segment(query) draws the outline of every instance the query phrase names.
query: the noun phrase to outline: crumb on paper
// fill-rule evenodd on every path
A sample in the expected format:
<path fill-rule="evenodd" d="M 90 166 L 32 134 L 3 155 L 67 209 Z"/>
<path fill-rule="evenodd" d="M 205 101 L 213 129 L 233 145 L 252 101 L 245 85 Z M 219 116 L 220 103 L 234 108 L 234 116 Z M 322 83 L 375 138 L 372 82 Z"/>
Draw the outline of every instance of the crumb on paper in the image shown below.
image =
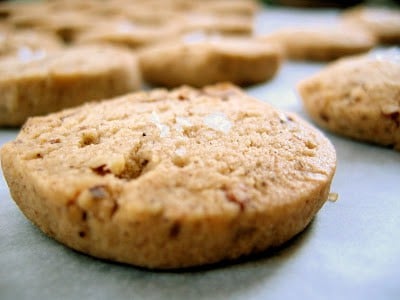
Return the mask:
<path fill-rule="evenodd" d="M 338 193 L 332 192 L 330 193 L 329 193 L 328 197 L 328 201 L 332 202 L 336 202 L 337 201 L 339 197 Z"/>

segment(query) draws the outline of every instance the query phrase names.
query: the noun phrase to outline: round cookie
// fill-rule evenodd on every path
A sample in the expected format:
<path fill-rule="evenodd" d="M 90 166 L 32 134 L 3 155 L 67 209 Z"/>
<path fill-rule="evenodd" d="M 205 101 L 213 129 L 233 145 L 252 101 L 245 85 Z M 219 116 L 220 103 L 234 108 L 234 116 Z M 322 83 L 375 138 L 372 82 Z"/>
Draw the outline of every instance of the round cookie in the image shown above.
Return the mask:
<path fill-rule="evenodd" d="M 201 1 L 195 2 L 196 4 L 195 10 L 220 15 L 226 15 L 247 16 L 251 17 L 255 15 L 260 8 L 260 4 L 256 1 L 248 0 L 238 0 L 234 1 L 228 0 L 216 0 L 212 1 Z"/>
<path fill-rule="evenodd" d="M 165 42 L 169 40 L 174 39 L 181 33 L 181 27 L 177 24 L 164 24 L 161 29 L 160 26 L 139 24 L 125 19 L 112 19 L 114 20 L 105 21 L 98 23 L 90 27 L 77 38 L 76 42 L 77 44 L 98 43 L 106 43 L 129 47 L 134 49 L 148 45 L 158 43 Z"/>
<path fill-rule="evenodd" d="M 27 30 L 19 30 L 17 31 L 11 30 L 7 31 L 0 32 L 0 58 L 9 57 L 18 57 L 23 60 L 26 56 L 33 55 L 45 55 L 48 53 L 55 52 L 61 50 L 63 46 L 62 42 L 55 36 L 51 34 L 47 33 Z"/>
<path fill-rule="evenodd" d="M 60 11 L 54 12 L 49 16 L 47 17 L 45 22 L 38 27 L 52 32 L 59 36 L 65 43 L 74 43 L 75 39 L 93 25 L 103 21 L 103 19 L 97 15 L 91 14 L 85 11 L 65 10 L 67 11 Z"/>
<path fill-rule="evenodd" d="M 282 58 L 282 51 L 278 45 L 261 43 L 253 39 L 216 37 L 208 36 L 199 33 L 187 35 L 181 40 L 169 43 L 161 44 L 146 48 L 139 53 L 140 65 L 144 79 L 151 84 L 169 87 L 173 87 L 185 84 L 198 87 L 224 81 L 228 81 L 240 85 L 246 85 L 258 83 L 271 79 L 277 72 L 280 66 Z"/>
<path fill-rule="evenodd" d="M 378 38 L 379 42 L 386 44 L 400 44 L 400 9 L 377 7 L 364 7 L 360 6 L 360 7 L 353 8 L 346 11 L 342 14 L 342 18 L 347 22 L 363 27 L 373 33 Z"/>
<path fill-rule="evenodd" d="M 220 16 L 220 15 L 194 11 L 185 13 L 181 18 L 183 28 L 186 32 L 199 31 L 203 31 L 207 33 L 215 34 L 232 35 L 251 35 L 253 31 L 253 18 L 245 16 L 227 15 Z"/>
<path fill-rule="evenodd" d="M 373 48 L 376 44 L 376 40 L 373 34 L 368 31 L 358 27 L 341 25 L 324 27 L 319 26 L 298 28 L 300 27 L 282 29 L 268 35 L 259 37 L 260 41 L 275 42 L 280 43 L 285 50 L 288 59 L 295 60 L 302 60 L 325 61 L 333 60 L 345 56 L 365 52 Z"/>
<path fill-rule="evenodd" d="M 139 88 L 141 81 L 136 58 L 130 52 L 117 48 L 91 46 L 93 47 L 77 47 L 47 55 L 45 53 L 27 52 L 21 57 L 0 60 L 0 126 L 20 126 L 29 116 L 41 115 L 81 104 L 87 101 L 103 99 L 127 93 Z"/>
<path fill-rule="evenodd" d="M 51 16 L 51 12 L 49 10 L 47 6 L 44 2 L 12 2 L 8 2 L 7 1 L 8 5 L 4 6 L 0 3 L 0 14 L 2 12 L 8 17 L 4 18 L 5 23 L 15 28 L 31 30 L 40 27 L 48 22 L 48 18 Z"/>
<path fill-rule="evenodd" d="M 26 216 L 48 235 L 74 249 L 98 257 L 145 267 L 166 269 L 203 265 L 236 258 L 280 245 L 304 229 L 327 199 L 336 164 L 335 149 L 320 132 L 294 115 L 281 112 L 264 103 L 249 97 L 233 86 L 223 84 L 198 90 L 186 86 L 172 91 L 158 90 L 127 95 L 113 100 L 90 104 L 42 117 L 30 118 L 14 142 L 7 143 L 1 150 L 2 168 L 13 198 Z"/>
<path fill-rule="evenodd" d="M 29 13 L 37 15 L 38 10 L 45 10 L 47 6 L 44 2 L 37 2 L 15 1 L 2 1 L 0 4 L 0 19 L 3 23 L 7 23 L 15 17 L 20 15 L 27 16 Z"/>
<path fill-rule="evenodd" d="M 336 133 L 360 140 L 392 147 L 400 151 L 400 49 L 393 49 L 374 53 L 364 56 L 344 59 L 334 63 L 312 77 L 304 80 L 297 86 L 303 101 L 305 108 L 315 122 L 322 126 Z"/>

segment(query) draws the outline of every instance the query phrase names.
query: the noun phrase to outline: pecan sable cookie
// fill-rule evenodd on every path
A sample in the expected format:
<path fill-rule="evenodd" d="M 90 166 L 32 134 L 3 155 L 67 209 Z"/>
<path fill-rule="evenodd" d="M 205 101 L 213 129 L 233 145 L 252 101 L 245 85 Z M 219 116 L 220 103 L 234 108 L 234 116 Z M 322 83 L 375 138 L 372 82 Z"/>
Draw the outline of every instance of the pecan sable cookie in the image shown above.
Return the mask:
<path fill-rule="evenodd" d="M 280 245 L 302 231 L 311 221 L 327 198 L 336 163 L 334 148 L 320 132 L 296 116 L 284 113 L 250 97 L 231 85 L 221 84 L 199 90 L 185 87 L 170 91 L 158 90 L 133 94 L 100 103 L 92 103 L 46 116 L 29 119 L 15 141 L 6 144 L 1 150 L 2 167 L 12 196 L 24 214 L 45 233 L 73 249 L 101 258 L 151 268 L 167 269 L 203 265 L 236 258 Z"/>
<path fill-rule="evenodd" d="M 302 97 L 305 108 L 316 123 L 336 133 L 356 139 L 393 147 L 400 151 L 400 50 L 394 48 L 390 50 L 372 52 L 368 55 L 343 59 L 330 65 L 325 69 L 310 78 L 303 80 L 298 86 L 299 93 Z"/>
<path fill-rule="evenodd" d="M 44 51 L 24 51 L 24 55 L 0 61 L 0 126 L 20 126 L 29 116 L 41 115 L 81 104 L 88 101 L 104 99 L 130 92 L 139 88 L 141 83 L 136 57 L 129 52 L 118 48 L 89 46 L 72 48 L 47 55 Z"/>

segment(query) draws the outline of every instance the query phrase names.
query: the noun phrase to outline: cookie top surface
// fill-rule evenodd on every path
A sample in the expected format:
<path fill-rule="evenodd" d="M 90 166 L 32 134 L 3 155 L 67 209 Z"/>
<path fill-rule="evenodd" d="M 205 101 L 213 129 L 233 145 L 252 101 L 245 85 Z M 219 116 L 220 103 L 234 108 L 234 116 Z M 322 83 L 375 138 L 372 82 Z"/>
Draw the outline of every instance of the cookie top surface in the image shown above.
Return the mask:
<path fill-rule="evenodd" d="M 134 56 L 130 52 L 123 49 L 106 46 L 81 46 L 69 48 L 63 51 L 48 54 L 44 52 L 33 52 L 27 53 L 23 56 L 14 57 L 0 61 L 0 73 L 2 77 L 0 81 L 7 81 L 15 78 L 45 76 L 50 72 L 53 76 L 80 76 L 84 74 L 90 75 L 110 70 L 115 66 L 119 66 L 128 60 L 130 61 L 134 60 Z"/>
<path fill-rule="evenodd" d="M 268 43 L 261 40 L 249 37 L 235 36 L 225 36 L 217 34 L 210 34 L 201 30 L 199 31 L 194 31 L 179 35 L 176 38 L 164 43 L 157 44 L 144 48 L 139 52 L 139 56 L 144 59 L 155 59 L 159 56 L 158 60 L 161 61 L 168 59 L 171 53 L 180 54 L 176 59 L 178 59 L 183 55 L 188 56 L 197 54 L 205 57 L 211 53 L 217 54 L 221 56 L 233 56 L 245 58 L 261 57 L 266 55 L 281 58 L 283 55 L 283 50 L 281 44 L 272 42 Z M 196 58 L 196 56 L 191 56 Z"/>
<path fill-rule="evenodd" d="M 98 22 L 87 28 L 82 34 L 78 35 L 76 42 L 78 43 L 99 42 L 103 42 L 114 43 L 134 47 L 144 46 L 148 44 L 157 43 L 176 37 L 180 33 L 181 29 L 180 25 L 174 22 L 167 24 L 163 24 L 162 28 L 153 24 L 142 24 L 123 18 L 115 18 L 106 21 Z"/>
<path fill-rule="evenodd" d="M 358 27 L 342 24 L 326 26 L 313 26 L 290 28 L 283 28 L 264 37 L 262 39 L 280 42 L 286 45 L 296 47 L 296 46 L 311 47 L 323 49 L 327 47 L 349 47 L 347 48 L 356 47 L 371 47 L 375 45 L 375 38 L 371 33 L 361 28 L 356 28 Z"/>
<path fill-rule="evenodd" d="M 229 15 L 221 16 L 199 12 L 188 12 L 182 16 L 180 20 L 183 24 L 183 28 L 190 32 L 190 31 L 201 30 L 214 33 L 218 33 L 230 35 L 250 35 L 253 31 L 253 19 L 248 17 L 244 16 Z"/>
<path fill-rule="evenodd" d="M 364 6 L 353 8 L 348 10 L 343 13 L 342 18 L 347 22 L 359 25 L 366 28 L 372 32 L 378 37 L 381 42 L 388 43 L 399 43 L 400 39 L 400 10 L 396 9 L 380 7 L 365 7 Z"/>
<path fill-rule="evenodd" d="M 43 33 L 35 31 L 24 30 L 18 31 L 11 30 L 7 31 L 0 32 L 0 57 L 7 57 L 12 56 L 21 58 L 23 60 L 28 58 L 30 51 L 34 56 L 34 52 L 38 52 L 43 53 L 42 55 L 62 49 L 63 46 L 61 41 L 55 36 L 51 34 L 47 33 Z"/>
<path fill-rule="evenodd" d="M 364 55 L 345 58 L 333 63 L 312 77 L 303 81 L 299 86 L 306 86 L 313 82 L 321 82 L 325 87 L 336 88 L 338 93 L 342 92 L 347 93 L 350 89 L 358 87 L 362 89 L 368 97 L 362 97 L 357 101 L 356 106 L 365 106 L 366 110 L 374 111 L 374 109 L 380 107 L 383 111 L 385 106 L 391 106 L 396 107 L 396 111 L 400 111 L 400 100 L 398 96 L 400 92 L 400 48 L 394 48 L 387 50 L 377 50 Z M 349 100 L 343 97 L 339 97 L 331 100 L 337 102 L 344 102 Z"/>
<path fill-rule="evenodd" d="M 57 196 L 50 200 L 65 203 L 72 201 L 83 201 L 85 193 L 111 193 L 118 201 L 118 213 L 128 216 L 132 214 L 163 214 L 170 217 L 198 218 L 207 215 L 228 215 L 243 211 L 264 211 L 277 206 L 281 207 L 308 197 L 331 180 L 335 169 L 335 152 L 330 142 L 316 130 L 295 116 L 283 113 L 264 103 L 254 100 L 230 85 L 217 85 L 200 90 L 184 87 L 172 91 L 158 90 L 133 94 L 97 104 L 89 104 L 43 117 L 32 118 L 25 124 L 16 140 L 3 148 L 3 153 L 11 151 L 37 183 L 38 187 L 47 186 L 47 192 Z"/>

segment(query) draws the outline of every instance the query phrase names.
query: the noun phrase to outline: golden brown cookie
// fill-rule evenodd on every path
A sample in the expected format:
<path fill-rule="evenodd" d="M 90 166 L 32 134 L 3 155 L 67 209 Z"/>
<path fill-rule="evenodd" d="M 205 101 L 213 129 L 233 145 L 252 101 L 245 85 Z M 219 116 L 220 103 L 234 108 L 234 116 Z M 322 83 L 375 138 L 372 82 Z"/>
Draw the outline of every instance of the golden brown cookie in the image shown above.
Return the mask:
<path fill-rule="evenodd" d="M 181 27 L 174 23 L 168 24 L 164 24 L 161 29 L 159 25 L 141 24 L 125 19 L 118 18 L 107 21 L 100 22 L 90 26 L 87 30 L 80 35 L 75 42 L 78 44 L 97 43 L 107 43 L 122 46 L 126 46 L 134 49 L 137 48 L 152 44 L 164 42 L 175 38 L 181 33 Z"/>
<path fill-rule="evenodd" d="M 2 1 L 0 4 L 0 20 L 3 22 L 8 22 L 14 18 L 20 16 L 28 16 L 29 13 L 36 16 L 39 11 L 42 10 L 42 14 L 46 12 L 46 6 L 43 2 L 11 1 Z"/>
<path fill-rule="evenodd" d="M 368 51 L 376 45 L 376 39 L 370 32 L 358 27 L 341 25 L 335 26 L 325 26 L 287 28 L 279 30 L 268 35 L 260 36 L 260 40 L 268 42 L 276 42 L 281 44 L 285 50 L 287 57 L 293 60 L 304 60 L 327 61 L 339 58 L 348 55 L 356 54 Z"/>
<path fill-rule="evenodd" d="M 140 87 L 140 76 L 136 58 L 129 52 L 118 48 L 91 46 L 93 47 L 77 47 L 47 55 L 43 52 L 27 52 L 21 56 L 0 61 L 0 126 L 20 126 L 29 116 L 41 115 L 68 107 L 75 106 L 91 100 L 103 99 L 130 92 Z"/>
<path fill-rule="evenodd" d="M 342 16 L 345 21 L 362 27 L 368 30 L 374 34 L 378 39 L 381 43 L 388 44 L 400 44 L 400 10 L 395 8 L 373 7 L 364 7 L 360 6 L 355 8 L 350 9 L 344 12 Z"/>
<path fill-rule="evenodd" d="M 5 16 L 4 21 L 11 26 L 15 28 L 22 29 L 27 29 L 31 30 L 38 27 L 42 26 L 43 24 L 47 24 L 48 19 L 51 15 L 51 13 L 48 9 L 47 5 L 44 4 L 44 2 L 21 2 L 14 1 L 10 2 L 0 3 L 0 15 L 2 12 Z"/>
<path fill-rule="evenodd" d="M 310 78 L 304 80 L 299 84 L 298 89 L 303 100 L 305 108 L 315 122 L 322 126 L 336 133 L 356 139 L 392 147 L 400 151 L 400 49 L 377 51 L 365 56 L 344 59 L 330 65 L 319 73 Z"/>
<path fill-rule="evenodd" d="M 251 17 L 255 15 L 260 8 L 260 4 L 256 1 L 250 0 L 234 0 L 236 1 L 228 0 L 214 0 L 212 1 L 201 1 L 195 2 L 196 6 L 193 8 L 197 11 L 200 11 L 213 14 L 222 15 L 250 16 Z"/>
<path fill-rule="evenodd" d="M 229 81 L 239 85 L 250 85 L 271 79 L 277 72 L 280 66 L 282 58 L 282 50 L 278 45 L 261 43 L 253 39 L 216 37 L 205 35 L 201 33 L 195 33 L 184 36 L 182 40 L 158 45 L 144 49 L 139 55 L 140 65 L 144 79 L 150 83 L 168 87 L 174 87 L 184 84 L 198 87 L 223 81 Z"/>
<path fill-rule="evenodd" d="M 222 16 L 200 12 L 195 11 L 186 13 L 182 16 L 181 20 L 183 28 L 186 32 L 198 31 L 202 31 L 208 33 L 220 34 L 227 35 L 251 35 L 253 32 L 253 28 L 254 26 L 252 18 L 247 16 Z"/>
<path fill-rule="evenodd" d="M 31 118 L 24 126 L 15 141 L 6 144 L 1 150 L 2 168 L 13 198 L 26 216 L 48 235 L 76 250 L 98 257 L 145 267 L 166 269 L 203 265 L 236 258 L 280 245 L 304 229 L 327 199 L 336 161 L 334 148 L 320 132 L 296 116 L 279 111 L 246 95 L 232 85 L 217 85 L 200 90 L 184 87 L 172 91 L 160 90 L 132 94 L 109 101 L 88 104 L 44 117 Z"/>
<path fill-rule="evenodd" d="M 36 54 L 39 55 L 45 55 L 49 53 L 61 50 L 63 46 L 62 42 L 55 36 L 48 33 L 29 30 L 10 30 L 6 31 L 0 32 L 0 58 L 9 57 L 18 57 L 22 59 L 27 56 Z"/>

